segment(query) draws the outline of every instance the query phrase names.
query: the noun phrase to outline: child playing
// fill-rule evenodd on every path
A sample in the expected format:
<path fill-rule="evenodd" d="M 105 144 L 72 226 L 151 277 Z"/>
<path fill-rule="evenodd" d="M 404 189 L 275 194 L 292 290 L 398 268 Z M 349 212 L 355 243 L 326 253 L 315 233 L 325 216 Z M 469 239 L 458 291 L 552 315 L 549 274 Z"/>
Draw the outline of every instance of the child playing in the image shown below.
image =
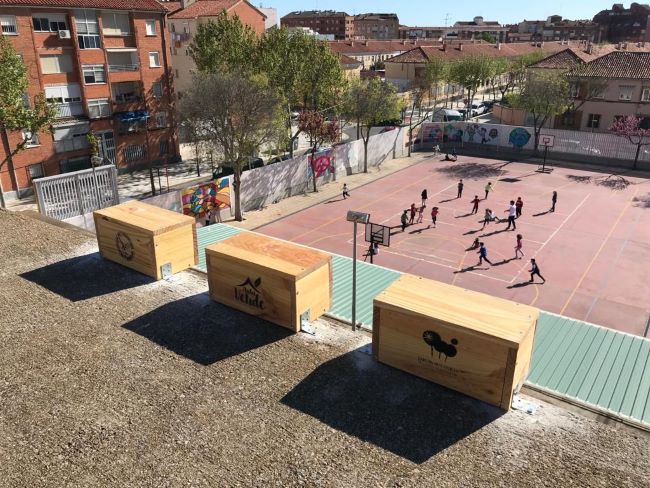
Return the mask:
<path fill-rule="evenodd" d="M 516 238 L 515 255 L 515 259 L 520 259 L 525 255 L 522 250 L 522 236 L 521 234 L 517 234 Z M 521 257 L 518 257 L 519 254 L 521 254 Z"/>
<path fill-rule="evenodd" d="M 438 211 L 438 207 L 433 207 L 431 212 L 431 216 L 434 229 L 436 226 Z"/>
<path fill-rule="evenodd" d="M 413 224 L 415 219 L 415 216 L 417 212 L 416 206 L 413 202 L 410 208 L 410 217 L 409 224 Z"/>
<path fill-rule="evenodd" d="M 422 223 L 423 221 L 423 214 L 426 207 L 426 205 L 422 205 L 419 209 L 418 212 L 418 216 L 417 223 Z"/>

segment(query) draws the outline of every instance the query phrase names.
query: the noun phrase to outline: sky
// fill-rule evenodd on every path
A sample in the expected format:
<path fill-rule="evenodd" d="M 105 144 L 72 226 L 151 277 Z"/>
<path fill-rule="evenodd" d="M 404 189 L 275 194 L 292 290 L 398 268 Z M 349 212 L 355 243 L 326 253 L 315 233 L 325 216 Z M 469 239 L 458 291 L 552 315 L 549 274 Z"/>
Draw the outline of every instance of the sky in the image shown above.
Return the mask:
<path fill-rule="evenodd" d="M 470 20 L 476 16 L 483 16 L 485 20 L 495 20 L 503 24 L 516 23 L 525 19 L 532 20 L 546 19 L 550 15 L 559 15 L 571 20 L 591 18 L 600 11 L 611 7 L 617 1 L 611 0 L 540 0 L 498 1 L 458 0 L 445 2 L 438 0 L 408 0 L 402 1 L 388 0 L 270 0 L 250 0 L 255 6 L 276 7 L 280 16 L 295 10 L 334 10 L 345 11 L 349 14 L 373 12 L 397 13 L 401 24 L 417 26 L 443 26 L 448 15 L 448 26 L 459 20 Z M 629 8 L 630 0 L 624 4 Z"/>

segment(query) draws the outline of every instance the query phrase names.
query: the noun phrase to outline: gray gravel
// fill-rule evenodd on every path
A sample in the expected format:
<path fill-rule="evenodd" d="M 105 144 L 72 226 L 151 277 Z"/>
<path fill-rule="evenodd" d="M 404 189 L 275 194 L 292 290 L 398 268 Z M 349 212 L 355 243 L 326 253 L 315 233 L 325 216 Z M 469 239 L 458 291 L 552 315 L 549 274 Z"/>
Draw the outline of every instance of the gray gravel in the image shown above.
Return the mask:
<path fill-rule="evenodd" d="M 209 301 L 205 277 L 190 272 L 178 274 L 173 282 L 155 283 L 135 273 L 98 258 L 94 242 L 86 236 L 20 215 L 0 212 L 0 486 L 262 486 L 527 487 L 558 486 L 640 487 L 650 485 L 650 440 L 645 433 L 615 428 L 542 402 L 536 416 L 513 411 L 504 415 L 494 408 L 372 361 L 360 349 L 370 338 L 326 322 L 318 322 L 318 336 L 294 335 Z"/>

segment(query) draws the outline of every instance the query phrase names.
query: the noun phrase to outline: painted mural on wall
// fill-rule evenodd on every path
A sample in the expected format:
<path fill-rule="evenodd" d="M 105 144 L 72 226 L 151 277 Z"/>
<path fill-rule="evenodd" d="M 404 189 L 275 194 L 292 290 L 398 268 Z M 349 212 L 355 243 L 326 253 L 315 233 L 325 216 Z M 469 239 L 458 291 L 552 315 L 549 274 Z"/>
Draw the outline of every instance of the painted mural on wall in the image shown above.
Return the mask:
<path fill-rule="evenodd" d="M 499 141 L 499 130 L 494 126 L 483 124 L 469 123 L 465 125 L 464 135 L 463 138 L 464 142 L 480 144 L 498 145 Z"/>
<path fill-rule="evenodd" d="M 203 217 L 206 212 L 215 208 L 223 209 L 231 207 L 230 182 L 230 178 L 220 178 L 205 184 L 191 187 L 182 190 L 181 195 L 183 214 L 195 217 Z"/>
<path fill-rule="evenodd" d="M 518 127 L 514 129 L 510 132 L 508 141 L 510 145 L 516 148 L 520 149 L 525 147 L 530 141 L 532 137 L 531 133 L 525 128 Z"/>
<path fill-rule="evenodd" d="M 444 138 L 444 134 L 445 130 L 443 124 L 437 123 L 431 123 L 429 124 L 423 124 L 420 139 L 423 144 L 439 144 L 443 142 Z"/>
<path fill-rule="evenodd" d="M 313 157 L 309 154 L 308 161 L 308 174 L 310 178 L 315 174 L 318 177 L 333 174 L 335 173 L 335 158 L 333 148 L 316 154 Z"/>

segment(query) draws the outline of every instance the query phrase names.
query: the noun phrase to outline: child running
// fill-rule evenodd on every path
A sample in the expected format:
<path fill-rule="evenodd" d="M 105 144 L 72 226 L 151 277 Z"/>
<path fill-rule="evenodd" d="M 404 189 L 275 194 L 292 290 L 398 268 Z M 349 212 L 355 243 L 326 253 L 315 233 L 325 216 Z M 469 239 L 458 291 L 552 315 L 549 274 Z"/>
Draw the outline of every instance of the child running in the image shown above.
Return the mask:
<path fill-rule="evenodd" d="M 522 213 L 523 205 L 523 201 L 521 197 L 518 197 L 516 203 L 515 201 L 516 211 L 516 218 L 517 218 L 521 217 Z"/>
<path fill-rule="evenodd" d="M 438 207 L 433 207 L 431 213 L 432 223 L 434 228 L 436 228 L 437 218 L 438 213 L 439 211 Z"/>
<path fill-rule="evenodd" d="M 414 203 L 413 202 L 410 208 L 410 217 L 409 224 L 413 224 L 415 219 L 415 216 L 417 212 L 417 209 Z"/>
<path fill-rule="evenodd" d="M 404 232 L 408 222 L 408 210 L 404 210 L 402 215 L 401 216 L 401 224 L 402 232 Z"/>
<path fill-rule="evenodd" d="M 344 183 L 342 190 L 342 195 L 344 200 L 348 197 L 350 197 L 350 194 L 348 190 L 347 184 Z"/>
<path fill-rule="evenodd" d="M 529 270 L 531 277 L 530 281 L 528 282 L 532 283 L 534 280 L 534 276 L 536 275 L 540 277 L 542 279 L 543 283 L 545 283 L 545 279 L 540 273 L 540 271 L 535 259 L 530 259 L 531 265 L 531 269 Z"/>
<path fill-rule="evenodd" d="M 522 244 L 522 240 L 523 238 L 521 234 L 517 234 L 516 238 L 515 255 L 515 259 L 520 259 L 525 255 L 522 250 L 523 245 Z M 521 254 L 521 256 L 517 255 Z"/>
<path fill-rule="evenodd" d="M 484 264 L 483 263 L 483 261 L 487 261 L 486 262 L 491 265 L 493 264 L 488 258 L 487 253 L 487 249 L 482 241 L 479 244 L 479 250 L 477 254 L 479 254 L 479 261 L 478 265 Z"/>
<path fill-rule="evenodd" d="M 485 212 L 482 229 L 481 230 L 485 229 L 486 225 L 488 225 L 493 219 L 493 213 L 491 209 L 487 208 L 485 211 Z"/>
<path fill-rule="evenodd" d="M 426 207 L 426 205 L 423 205 L 419 208 L 418 213 L 417 223 L 423 223 L 423 219 L 424 211 Z"/>
<path fill-rule="evenodd" d="M 474 199 L 471 201 L 469 202 L 473 204 L 473 208 L 472 209 L 471 214 L 477 214 L 478 212 L 479 204 L 481 200 L 479 199 L 478 195 L 475 195 Z"/>

